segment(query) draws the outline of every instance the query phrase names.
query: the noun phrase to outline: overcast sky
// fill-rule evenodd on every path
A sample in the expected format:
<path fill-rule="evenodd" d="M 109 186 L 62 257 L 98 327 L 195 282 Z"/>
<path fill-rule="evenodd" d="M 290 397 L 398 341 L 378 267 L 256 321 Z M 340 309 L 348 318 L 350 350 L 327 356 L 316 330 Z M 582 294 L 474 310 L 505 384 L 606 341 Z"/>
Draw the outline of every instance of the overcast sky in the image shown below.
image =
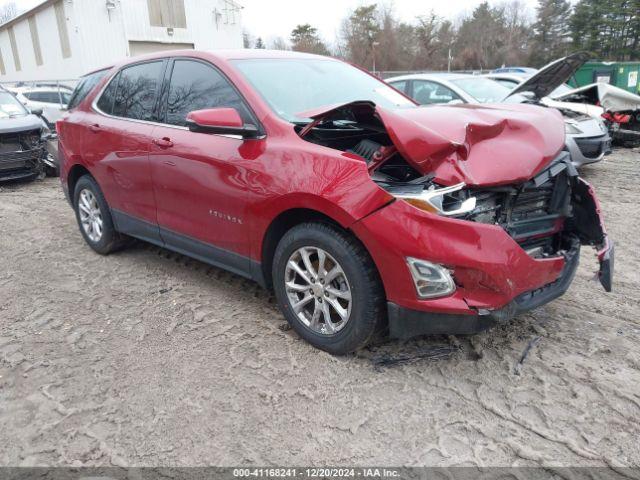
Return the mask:
<path fill-rule="evenodd" d="M 300 0 L 235 0 L 243 6 L 242 17 L 244 28 L 255 37 L 260 36 L 266 41 L 278 36 L 288 39 L 291 31 L 296 25 L 308 23 L 318 28 L 323 38 L 328 42 L 333 43 L 339 30 L 342 19 L 358 6 L 373 3 L 392 5 L 399 18 L 406 21 L 412 21 L 416 16 L 428 14 L 432 10 L 440 16 L 454 20 L 463 13 L 472 11 L 482 0 L 382 0 L 323 0 L 316 1 Z M 43 0 L 0 0 L 0 5 L 14 1 L 20 10 L 25 10 L 39 3 Z M 533 13 L 537 1 L 533 0 L 522 0 Z M 500 0 L 489 0 L 493 4 L 500 3 Z"/>

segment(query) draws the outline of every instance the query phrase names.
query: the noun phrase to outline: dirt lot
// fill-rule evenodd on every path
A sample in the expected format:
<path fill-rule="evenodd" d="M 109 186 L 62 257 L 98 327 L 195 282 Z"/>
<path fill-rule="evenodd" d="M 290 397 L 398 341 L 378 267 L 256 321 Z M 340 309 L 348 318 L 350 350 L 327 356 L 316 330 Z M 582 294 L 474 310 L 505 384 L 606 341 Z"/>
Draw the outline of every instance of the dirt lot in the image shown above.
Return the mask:
<path fill-rule="evenodd" d="M 640 220 L 639 209 L 640 151 L 618 150 L 601 164 L 584 169 L 583 175 L 597 187 L 616 248 L 615 292 L 607 295 L 593 278 L 597 263 L 592 249 L 584 249 L 578 276 L 566 296 L 505 326 L 475 337 L 436 338 L 381 344 L 356 356 L 337 358 L 311 348 L 283 326 L 284 322 L 268 293 L 246 280 L 144 243 L 108 257 L 95 255 L 84 243 L 56 179 L 0 188 L 0 464 L 5 465 L 310 465 L 640 465 Z M 378 367 L 375 361 L 405 355 L 424 357 L 402 365 Z M 533 345 L 518 374 L 516 364 L 531 341 Z"/>

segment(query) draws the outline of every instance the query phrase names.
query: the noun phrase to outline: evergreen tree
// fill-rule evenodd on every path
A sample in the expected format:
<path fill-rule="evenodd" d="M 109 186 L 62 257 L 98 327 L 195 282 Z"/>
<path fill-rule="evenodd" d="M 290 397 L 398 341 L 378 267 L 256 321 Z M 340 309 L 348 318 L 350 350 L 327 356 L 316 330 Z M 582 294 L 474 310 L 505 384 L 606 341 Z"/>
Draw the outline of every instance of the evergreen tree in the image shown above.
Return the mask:
<path fill-rule="evenodd" d="M 291 33 L 291 38 L 290 38 L 293 50 L 302 52 L 313 53 L 323 55 L 328 55 L 329 53 L 328 49 L 319 36 L 316 28 L 311 26 L 310 24 L 302 24 L 296 26 Z"/>
<path fill-rule="evenodd" d="M 571 4 L 566 0 L 538 0 L 537 15 L 536 21 L 533 26 L 534 35 L 531 55 L 530 60 L 531 64 L 539 67 L 559 57 L 565 56 L 570 48 L 571 32 L 570 24 Z"/>

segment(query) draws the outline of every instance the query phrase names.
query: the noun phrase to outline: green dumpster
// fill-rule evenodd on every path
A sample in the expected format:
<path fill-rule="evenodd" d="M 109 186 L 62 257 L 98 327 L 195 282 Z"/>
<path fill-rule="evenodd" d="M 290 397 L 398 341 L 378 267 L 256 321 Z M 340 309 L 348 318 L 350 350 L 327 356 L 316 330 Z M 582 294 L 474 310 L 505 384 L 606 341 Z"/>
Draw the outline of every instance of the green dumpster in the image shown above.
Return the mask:
<path fill-rule="evenodd" d="M 587 62 L 578 70 L 569 82 L 573 87 L 579 87 L 600 81 L 613 85 L 633 93 L 640 93 L 640 62 Z"/>

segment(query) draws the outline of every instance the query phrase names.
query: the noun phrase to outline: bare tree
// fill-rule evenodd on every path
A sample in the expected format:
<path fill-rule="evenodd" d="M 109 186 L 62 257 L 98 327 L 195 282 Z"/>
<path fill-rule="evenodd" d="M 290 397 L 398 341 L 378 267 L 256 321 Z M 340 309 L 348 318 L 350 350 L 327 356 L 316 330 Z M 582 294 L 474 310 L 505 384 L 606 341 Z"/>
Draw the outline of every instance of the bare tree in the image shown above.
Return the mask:
<path fill-rule="evenodd" d="M 270 43 L 270 49 L 277 50 L 290 50 L 290 48 L 286 41 L 286 40 L 281 37 L 277 37 L 273 39 L 272 39 Z"/>

